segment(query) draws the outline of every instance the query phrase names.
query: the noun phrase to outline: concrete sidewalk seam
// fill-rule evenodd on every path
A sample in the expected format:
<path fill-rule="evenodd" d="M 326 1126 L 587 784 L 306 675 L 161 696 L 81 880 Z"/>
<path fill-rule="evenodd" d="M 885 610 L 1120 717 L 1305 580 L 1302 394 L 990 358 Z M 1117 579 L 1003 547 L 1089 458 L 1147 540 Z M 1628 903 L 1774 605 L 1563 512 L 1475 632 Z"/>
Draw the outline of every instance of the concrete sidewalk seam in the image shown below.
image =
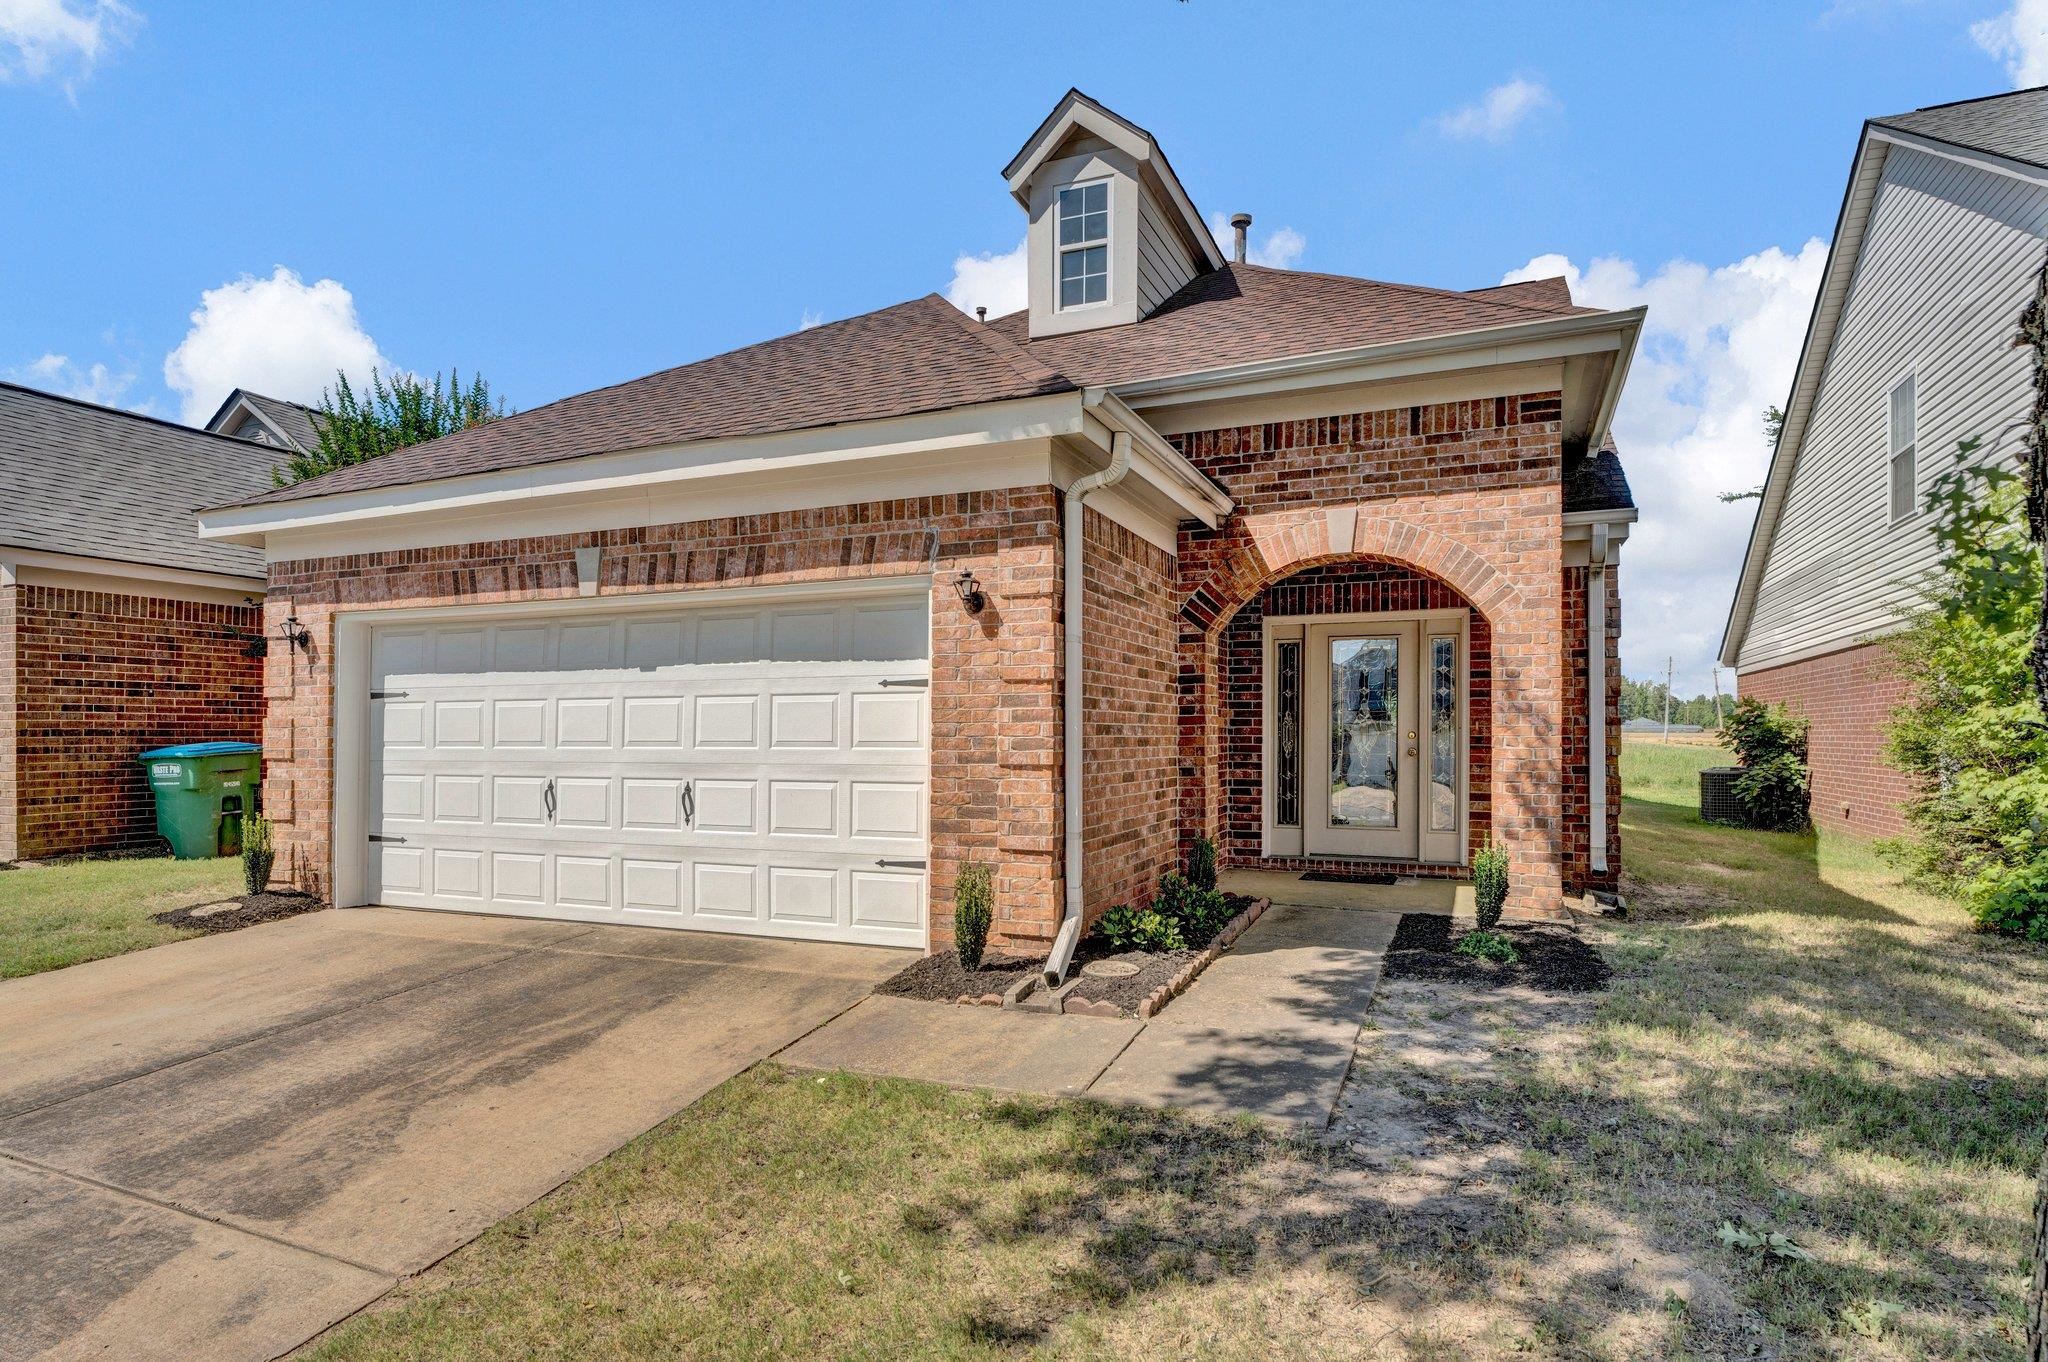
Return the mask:
<path fill-rule="evenodd" d="M 80 1184 L 187 1218 L 209 1224 L 350 1268 L 389 1281 L 386 1291 L 404 1279 L 406 1273 L 357 1261 L 338 1255 L 135 1189 L 43 1162 L 0 1146 L 0 1158 L 25 1168 Z"/>

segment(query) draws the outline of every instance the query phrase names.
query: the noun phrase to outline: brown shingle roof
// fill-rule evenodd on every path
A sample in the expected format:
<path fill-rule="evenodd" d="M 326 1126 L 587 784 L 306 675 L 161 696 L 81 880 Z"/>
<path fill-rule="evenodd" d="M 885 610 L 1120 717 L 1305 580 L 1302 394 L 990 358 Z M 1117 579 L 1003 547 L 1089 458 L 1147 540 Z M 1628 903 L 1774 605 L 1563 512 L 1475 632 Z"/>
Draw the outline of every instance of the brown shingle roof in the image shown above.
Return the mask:
<path fill-rule="evenodd" d="M 829 323 L 617 385 L 570 397 L 252 498 L 244 506 L 395 486 L 663 445 L 827 426 L 1073 390 L 1076 385 L 933 294 L 867 314 Z"/>
<path fill-rule="evenodd" d="M 1138 323 L 1030 340 L 1026 313 L 1014 313 L 988 323 L 1043 363 L 1086 385 L 1122 383 L 1264 360 L 1542 320 L 1561 313 L 1544 298 L 1542 306 L 1498 289 L 1468 293 L 1237 263 L 1197 277 Z"/>
<path fill-rule="evenodd" d="M 247 506 L 403 485 L 650 447 L 859 422 L 1351 347 L 1504 326 L 1590 311 L 1572 306 L 1562 280 L 1542 280 L 1463 292 L 1236 264 L 1199 276 L 1140 322 L 1030 341 L 1024 312 L 982 324 L 971 321 L 935 294 L 549 404 L 251 499 Z"/>

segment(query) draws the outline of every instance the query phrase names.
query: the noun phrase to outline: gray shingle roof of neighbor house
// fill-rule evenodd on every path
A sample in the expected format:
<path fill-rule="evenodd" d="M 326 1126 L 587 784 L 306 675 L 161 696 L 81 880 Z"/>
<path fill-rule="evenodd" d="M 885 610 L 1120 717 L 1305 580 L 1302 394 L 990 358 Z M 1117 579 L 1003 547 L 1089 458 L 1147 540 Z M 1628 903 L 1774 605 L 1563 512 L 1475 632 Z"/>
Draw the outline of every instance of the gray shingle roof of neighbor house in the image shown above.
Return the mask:
<path fill-rule="evenodd" d="M 242 396 L 268 421 L 282 433 L 295 449 L 310 453 L 318 447 L 319 438 L 316 423 L 318 412 L 302 404 L 242 390 Z"/>
<path fill-rule="evenodd" d="M 2048 168 L 2048 85 L 1930 107 L 1872 120 L 1877 125 Z"/>
<path fill-rule="evenodd" d="M 1563 497 L 1563 512 L 1568 513 L 1635 509 L 1636 505 L 1616 448 L 1611 439 L 1594 454 L 1581 459 L 1567 477 Z"/>
<path fill-rule="evenodd" d="M 266 574 L 260 550 L 198 539 L 194 508 L 244 497 L 271 485 L 276 448 L 6 383 L 0 383 L 0 546 L 260 579 Z"/>
<path fill-rule="evenodd" d="M 268 504 L 526 467 L 592 455 L 881 419 L 1336 349 L 1491 328 L 1597 311 L 1573 306 L 1563 279 L 1538 280 L 1462 292 L 1236 264 L 1200 275 L 1138 323 L 1031 341 L 1023 312 L 978 324 L 934 294 L 559 401 L 249 499 L 241 504 Z"/>

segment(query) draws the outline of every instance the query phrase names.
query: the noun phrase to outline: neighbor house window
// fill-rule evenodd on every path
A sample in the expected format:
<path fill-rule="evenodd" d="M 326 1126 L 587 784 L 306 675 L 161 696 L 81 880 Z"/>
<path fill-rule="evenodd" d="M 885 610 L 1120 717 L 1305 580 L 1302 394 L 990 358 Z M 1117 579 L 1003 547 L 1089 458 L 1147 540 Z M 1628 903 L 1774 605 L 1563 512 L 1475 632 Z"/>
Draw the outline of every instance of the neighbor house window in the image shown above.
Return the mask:
<path fill-rule="evenodd" d="M 1917 509 L 1915 421 L 1915 381 L 1909 376 L 1892 388 L 1889 399 L 1889 467 L 1890 513 L 1894 522 L 1913 515 Z"/>
<path fill-rule="evenodd" d="M 1105 302 L 1108 292 L 1109 185 L 1107 180 L 1063 188 L 1059 191 L 1057 209 L 1059 304 L 1061 309 Z"/>

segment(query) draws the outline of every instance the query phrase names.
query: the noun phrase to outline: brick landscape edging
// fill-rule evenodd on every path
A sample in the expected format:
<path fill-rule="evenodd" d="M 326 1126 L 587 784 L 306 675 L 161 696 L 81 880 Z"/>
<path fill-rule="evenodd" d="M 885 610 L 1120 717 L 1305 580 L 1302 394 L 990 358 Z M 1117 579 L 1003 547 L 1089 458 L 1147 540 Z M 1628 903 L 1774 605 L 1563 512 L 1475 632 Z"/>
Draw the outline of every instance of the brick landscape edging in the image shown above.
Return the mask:
<path fill-rule="evenodd" d="M 1243 932 L 1259 918 L 1270 905 L 1270 899 L 1261 898 L 1252 903 L 1229 922 L 1209 945 L 1168 982 L 1139 1004 L 1138 1015 L 1142 1019 L 1151 1019 L 1174 997 L 1183 992 L 1224 950 L 1228 949 Z"/>

